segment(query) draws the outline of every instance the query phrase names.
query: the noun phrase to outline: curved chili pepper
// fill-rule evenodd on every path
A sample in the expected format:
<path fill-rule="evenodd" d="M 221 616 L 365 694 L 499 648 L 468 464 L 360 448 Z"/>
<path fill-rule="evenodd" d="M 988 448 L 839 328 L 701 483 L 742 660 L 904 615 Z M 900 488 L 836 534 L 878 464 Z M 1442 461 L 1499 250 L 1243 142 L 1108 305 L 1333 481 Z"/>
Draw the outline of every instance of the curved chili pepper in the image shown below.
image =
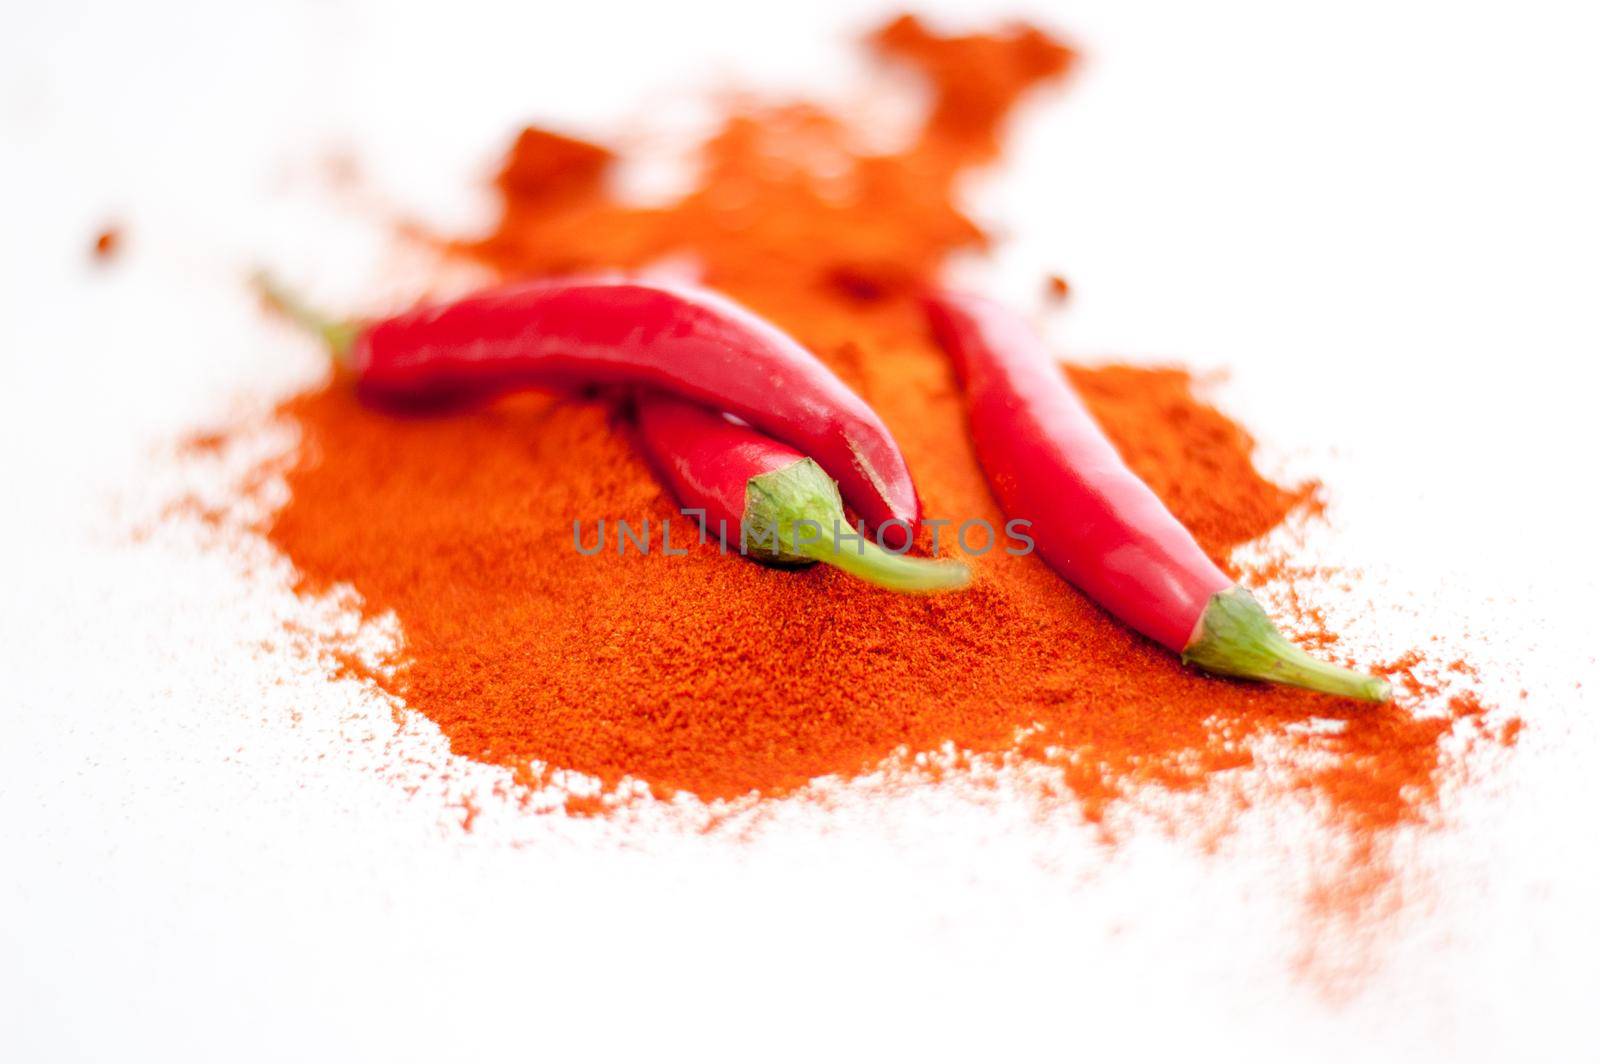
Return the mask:
<path fill-rule="evenodd" d="M 271 302 L 321 335 L 353 374 L 362 397 L 384 404 L 411 407 L 478 401 L 522 388 L 632 385 L 670 392 L 735 415 L 814 458 L 839 484 L 845 498 L 890 547 L 908 545 L 920 517 L 919 501 L 903 455 L 877 414 L 812 354 L 782 331 L 723 297 L 693 288 L 635 281 L 587 280 L 537 281 L 487 290 L 444 305 L 425 306 L 373 323 L 336 325 L 309 311 L 263 276 L 257 282 Z"/>
<path fill-rule="evenodd" d="M 702 510 L 702 530 L 726 550 L 743 548 L 748 555 L 773 565 L 806 565 L 819 560 L 867 581 L 896 591 L 941 591 L 965 586 L 970 579 L 966 565 L 903 556 L 882 549 L 850 526 L 843 512 L 838 488 L 817 463 L 787 445 L 702 406 L 660 393 L 638 395 L 635 406 L 639 440 L 651 463 L 684 508 Z"/>
<path fill-rule="evenodd" d="M 1128 626 L 1211 672 L 1288 684 L 1339 695 L 1383 702 L 1390 696 L 1386 682 L 1314 660 L 1279 633 L 1255 599 L 1216 566 L 1147 485 L 1128 468 L 1064 376 L 1037 333 L 1015 314 L 987 300 L 941 292 L 924 301 L 937 340 L 952 358 L 967 396 L 971 427 L 978 455 L 996 498 L 1008 517 L 1030 520 L 1037 549 L 1054 569 Z"/>

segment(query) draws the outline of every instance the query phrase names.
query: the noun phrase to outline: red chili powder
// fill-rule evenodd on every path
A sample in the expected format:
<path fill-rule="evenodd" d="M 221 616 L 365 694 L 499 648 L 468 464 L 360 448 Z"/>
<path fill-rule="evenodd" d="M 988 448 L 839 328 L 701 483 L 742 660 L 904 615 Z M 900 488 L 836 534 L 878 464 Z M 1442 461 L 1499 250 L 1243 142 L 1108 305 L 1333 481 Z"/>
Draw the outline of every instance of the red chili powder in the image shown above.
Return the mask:
<path fill-rule="evenodd" d="M 112 225 L 104 228 L 97 235 L 91 247 L 93 258 L 98 261 L 105 262 L 113 258 L 120 249 L 122 238 L 121 230 L 118 226 Z"/>
<path fill-rule="evenodd" d="M 1253 765 L 1262 742 L 1312 758 L 1272 788 L 1313 794 L 1340 824 L 1364 832 L 1427 816 L 1438 791 L 1446 736 L 1484 716 L 1469 695 L 1432 714 L 1416 712 L 1426 688 L 1410 658 L 1393 669 L 1402 697 L 1383 707 L 1202 676 L 1110 619 L 1033 557 L 977 556 L 972 589 L 938 598 L 895 597 L 823 567 L 779 572 L 690 543 L 687 557 L 575 553 L 572 522 L 652 521 L 674 518 L 674 542 L 684 545 L 691 529 L 636 452 L 621 416 L 594 400 L 520 396 L 464 417 L 398 418 L 365 408 L 336 381 L 281 406 L 302 437 L 287 473 L 289 498 L 266 532 L 296 567 L 304 591 L 353 587 L 366 614 L 397 617 L 404 645 L 373 682 L 440 727 L 455 754 L 511 769 L 530 786 L 566 769 L 600 780 L 603 795 L 572 800 L 574 813 L 611 809 L 625 780 L 642 781 L 656 797 L 685 792 L 704 800 L 786 796 L 822 776 L 851 777 L 952 745 L 963 757 L 1014 756 L 1034 765 L 1092 821 L 1144 786 L 1186 792 Z M 871 37 L 879 54 L 919 67 L 935 91 L 925 128 L 904 151 L 862 156 L 848 122 L 806 103 L 733 113 L 703 148 L 698 184 L 669 207 L 631 207 L 606 192 L 612 152 L 532 129 L 519 137 L 498 181 L 503 213 L 492 234 L 451 248 L 510 276 L 645 265 L 665 256 L 692 256 L 713 284 L 794 334 L 875 406 L 906 452 L 930 517 L 1001 523 L 967 436 L 962 398 L 906 287 L 934 275 L 953 251 L 982 245 L 984 232 L 952 204 L 952 182 L 995 154 L 1006 115 L 1027 90 L 1066 71 L 1073 53 L 1032 28 L 978 37 L 940 37 L 904 17 Z M 1069 375 L 1122 452 L 1219 562 L 1311 502 L 1311 487 L 1281 488 L 1255 471 L 1249 435 L 1197 397 L 1183 370 L 1073 367 Z"/>

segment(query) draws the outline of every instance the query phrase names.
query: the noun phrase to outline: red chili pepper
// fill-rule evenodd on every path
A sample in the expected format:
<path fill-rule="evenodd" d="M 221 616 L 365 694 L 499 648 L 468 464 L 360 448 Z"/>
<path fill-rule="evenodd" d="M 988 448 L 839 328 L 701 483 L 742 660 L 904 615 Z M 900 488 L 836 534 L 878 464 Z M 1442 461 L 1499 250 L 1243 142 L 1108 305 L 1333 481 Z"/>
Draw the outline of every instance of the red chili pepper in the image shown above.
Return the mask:
<path fill-rule="evenodd" d="M 981 299 L 942 292 L 925 300 L 936 339 L 952 358 L 967 395 L 970 422 L 978 456 L 1000 505 L 1009 518 L 1029 520 L 1038 551 L 1053 568 L 1124 623 L 1207 671 L 1289 684 L 1378 702 L 1390 697 L 1387 683 L 1314 660 L 1280 634 L 1253 597 L 1218 568 L 1151 490 L 1126 465 L 1065 378 L 1039 336 L 1013 312 Z"/>
<path fill-rule="evenodd" d="M 263 292 L 276 306 L 321 334 L 354 374 L 361 395 L 376 402 L 411 407 L 477 401 L 522 388 L 630 385 L 666 391 L 736 415 L 813 458 L 837 480 L 847 500 L 889 546 L 907 545 L 920 517 L 918 498 L 904 458 L 877 414 L 805 348 L 778 329 L 730 301 L 703 290 L 634 281 L 574 280 L 532 282 L 484 291 L 448 304 L 423 307 L 369 324 L 333 324 L 310 312 L 263 277 L 257 280 Z"/>
<path fill-rule="evenodd" d="M 970 578 L 965 564 L 907 557 L 884 550 L 846 521 L 836 483 L 812 460 L 791 447 L 707 408 L 661 393 L 645 393 L 636 399 L 636 419 L 643 451 L 684 508 L 702 510 L 702 540 L 715 541 L 724 551 L 740 551 L 774 565 L 802 565 L 821 560 L 867 581 L 898 591 L 941 591 L 965 586 Z"/>

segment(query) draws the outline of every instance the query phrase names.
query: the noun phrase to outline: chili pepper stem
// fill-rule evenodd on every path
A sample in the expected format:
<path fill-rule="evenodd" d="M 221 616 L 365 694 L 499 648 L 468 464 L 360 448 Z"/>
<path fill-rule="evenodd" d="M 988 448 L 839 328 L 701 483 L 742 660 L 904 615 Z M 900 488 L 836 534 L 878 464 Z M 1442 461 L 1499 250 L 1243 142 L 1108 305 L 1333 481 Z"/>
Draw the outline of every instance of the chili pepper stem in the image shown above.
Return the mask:
<path fill-rule="evenodd" d="M 970 583 L 970 572 L 965 564 L 958 562 L 940 562 L 894 554 L 865 539 L 861 544 L 843 543 L 836 549 L 831 540 L 820 543 L 805 545 L 801 550 L 810 558 L 831 565 L 853 576 L 887 589 L 902 592 L 934 592 L 959 589 Z"/>
<path fill-rule="evenodd" d="M 1183 661 L 1214 673 L 1300 687 L 1329 694 L 1375 702 L 1387 701 L 1391 694 L 1389 684 L 1382 679 L 1318 661 L 1285 637 L 1246 589 L 1237 586 L 1213 595 L 1203 612 L 1193 639 L 1183 652 Z"/>
<path fill-rule="evenodd" d="M 744 544 L 749 555 L 770 564 L 791 565 L 822 561 L 869 583 L 899 592 L 935 592 L 963 588 L 971 579 L 966 564 L 897 555 L 858 535 L 845 518 L 837 484 L 809 457 L 785 467 L 751 478 L 747 485 L 744 518 Z"/>
<path fill-rule="evenodd" d="M 256 270 L 251 277 L 251 284 L 269 307 L 288 318 L 302 329 L 320 338 L 328 348 L 333 359 L 339 366 L 346 366 L 351 348 L 360 329 L 356 323 L 334 319 L 314 309 L 291 290 L 280 284 L 266 270 Z"/>

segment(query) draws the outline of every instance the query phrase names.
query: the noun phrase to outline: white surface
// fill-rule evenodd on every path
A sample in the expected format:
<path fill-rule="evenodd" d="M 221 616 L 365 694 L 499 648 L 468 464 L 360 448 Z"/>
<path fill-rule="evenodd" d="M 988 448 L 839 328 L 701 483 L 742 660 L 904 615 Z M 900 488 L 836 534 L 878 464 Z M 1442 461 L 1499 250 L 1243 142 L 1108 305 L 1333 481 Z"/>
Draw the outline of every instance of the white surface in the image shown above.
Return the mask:
<path fill-rule="evenodd" d="M 786 807 L 746 838 L 485 811 L 470 835 L 442 803 L 436 769 L 457 789 L 491 785 L 495 772 L 450 760 L 423 726 L 395 737 L 386 707 L 261 644 L 300 611 L 270 557 L 247 567 L 168 532 L 131 542 L 126 528 L 161 491 L 167 441 L 312 379 L 314 356 L 262 325 L 236 279 L 260 258 L 352 301 L 393 279 L 381 228 L 311 177 L 329 149 L 350 149 L 385 197 L 444 226 L 482 219 L 481 177 L 521 121 L 596 131 L 694 120 L 692 87 L 730 78 L 781 93 L 860 77 L 847 32 L 872 20 L 849 5 L 451 5 L 432 11 L 375 4 L 39 4 L 8 12 L 0 52 L 0 461 L 6 589 L 0 609 L 0 1055 L 7 1059 L 617 1059 L 951 1058 L 1280 1060 L 1595 1059 L 1592 995 L 1600 980 L 1595 804 L 1594 523 L 1597 225 L 1592 6 L 1543 4 L 1058 4 L 1052 22 L 1091 52 L 1071 92 L 1027 112 L 1006 172 L 976 188 L 978 210 L 1016 237 L 987 283 L 1031 298 L 1045 269 L 1066 272 L 1077 292 L 1059 333 L 1064 350 L 1232 367 L 1218 398 L 1261 437 L 1270 464 L 1317 471 L 1334 495 L 1332 559 L 1367 572 L 1362 592 L 1393 611 L 1347 618 L 1357 640 L 1405 644 L 1430 631 L 1479 662 L 1494 697 L 1529 690 L 1522 746 L 1448 804 L 1449 829 L 1408 844 L 1410 905 L 1386 937 L 1351 959 L 1373 970 L 1338 1002 L 1293 972 L 1306 940 L 1292 835 L 1257 817 L 1208 858 L 1191 841 L 1142 828 L 1112 853 L 1072 823 L 942 790 L 844 794 L 836 811 Z M 105 272 L 90 267 L 85 249 L 105 219 L 126 224 L 125 255 Z M 1362 944 L 1326 942 L 1333 963 Z"/>

